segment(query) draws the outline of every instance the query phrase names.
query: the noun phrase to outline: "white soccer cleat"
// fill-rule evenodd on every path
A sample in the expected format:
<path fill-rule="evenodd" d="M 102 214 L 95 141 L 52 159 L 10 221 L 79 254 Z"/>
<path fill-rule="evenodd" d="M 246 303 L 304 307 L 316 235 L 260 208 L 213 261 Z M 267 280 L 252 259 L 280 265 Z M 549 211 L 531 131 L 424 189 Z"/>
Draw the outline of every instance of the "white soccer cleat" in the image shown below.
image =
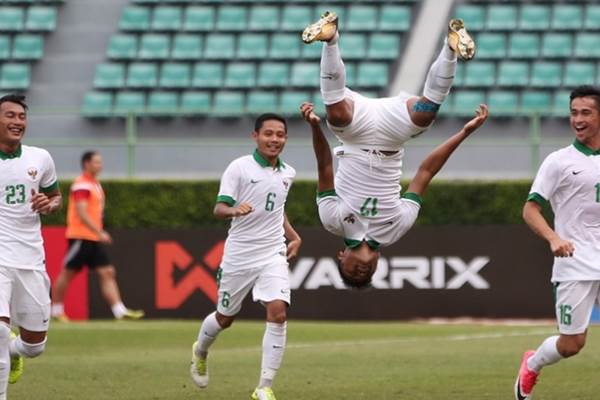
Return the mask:
<path fill-rule="evenodd" d="M 192 379 L 197 386 L 202 389 L 207 387 L 209 382 L 209 377 L 207 364 L 207 360 L 201 358 L 196 355 L 196 349 L 199 342 L 194 342 L 192 349 L 192 357 L 190 369 L 190 372 Z"/>

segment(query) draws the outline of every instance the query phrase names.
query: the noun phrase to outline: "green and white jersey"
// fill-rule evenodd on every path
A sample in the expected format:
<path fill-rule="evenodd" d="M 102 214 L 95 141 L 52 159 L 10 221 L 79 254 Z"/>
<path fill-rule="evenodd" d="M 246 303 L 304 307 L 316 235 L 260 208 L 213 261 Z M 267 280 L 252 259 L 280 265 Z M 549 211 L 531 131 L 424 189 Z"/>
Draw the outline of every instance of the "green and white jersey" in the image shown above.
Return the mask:
<path fill-rule="evenodd" d="M 549 201 L 555 215 L 554 224 L 554 229 L 560 237 L 573 243 L 575 248 L 573 257 L 555 258 L 553 268 L 552 281 L 556 282 L 567 281 L 600 280 L 600 151 L 594 151 L 576 140 L 572 145 L 553 152 L 543 162 L 537 174 L 528 197 L 528 201 L 534 201 L 542 205 Z"/>
<path fill-rule="evenodd" d="M 221 179 L 217 202 L 222 202 L 232 206 L 242 203 L 249 203 L 255 209 L 245 216 L 237 217 L 232 220 L 225 244 L 222 267 L 240 269 L 257 267 L 269 263 L 275 254 L 285 254 L 286 250 L 284 232 L 284 211 L 286 199 L 296 173 L 291 166 L 279 160 L 274 169 L 256 150 L 253 155 L 244 156 L 232 161 L 225 171 Z"/>
<path fill-rule="evenodd" d="M 0 266 L 24 269 L 30 269 L 45 270 L 45 257 L 41 232 L 40 214 L 31 210 L 31 199 L 32 189 L 36 192 L 49 192 L 55 190 L 58 186 L 55 166 L 51 156 L 45 149 L 21 145 L 15 153 L 7 154 L 0 151 Z"/>

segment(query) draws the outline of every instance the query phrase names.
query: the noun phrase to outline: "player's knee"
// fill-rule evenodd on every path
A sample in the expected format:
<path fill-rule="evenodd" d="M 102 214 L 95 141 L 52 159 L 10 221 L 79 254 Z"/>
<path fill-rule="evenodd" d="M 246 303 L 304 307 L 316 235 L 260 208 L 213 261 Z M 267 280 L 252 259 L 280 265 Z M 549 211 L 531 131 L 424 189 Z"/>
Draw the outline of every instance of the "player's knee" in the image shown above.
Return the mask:
<path fill-rule="evenodd" d="M 561 341 L 559 348 L 559 352 L 563 357 L 568 358 L 576 355 L 582 350 L 585 345 L 586 340 L 584 336 L 579 336 L 577 337 L 568 339 L 568 340 Z"/>
<path fill-rule="evenodd" d="M 286 306 L 284 305 L 280 307 L 275 307 L 268 309 L 267 314 L 267 318 L 268 322 L 271 322 L 279 324 L 283 324 L 287 319 L 287 313 Z"/>
<path fill-rule="evenodd" d="M 219 325 L 222 329 L 226 329 L 230 327 L 233 323 L 235 319 L 234 317 L 227 316 L 217 313 L 216 316 L 217 321 Z"/>
<path fill-rule="evenodd" d="M 109 266 L 105 266 L 97 269 L 97 274 L 103 279 L 114 279 L 116 276 L 116 271 L 114 267 L 115 266 L 110 265 Z"/>

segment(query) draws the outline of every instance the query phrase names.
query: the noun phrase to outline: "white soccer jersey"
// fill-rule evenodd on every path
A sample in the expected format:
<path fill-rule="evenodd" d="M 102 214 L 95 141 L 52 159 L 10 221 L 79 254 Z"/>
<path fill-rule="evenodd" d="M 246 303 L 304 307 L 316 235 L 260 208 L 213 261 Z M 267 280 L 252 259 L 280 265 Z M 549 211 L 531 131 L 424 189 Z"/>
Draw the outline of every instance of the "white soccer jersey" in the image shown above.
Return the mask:
<path fill-rule="evenodd" d="M 245 216 L 237 217 L 232 220 L 225 246 L 222 265 L 226 268 L 232 267 L 239 269 L 256 267 L 269 262 L 273 256 L 280 253 L 285 254 L 286 249 L 284 234 L 284 208 L 288 193 L 296 173 L 291 166 L 279 160 L 274 169 L 256 150 L 253 155 L 243 156 L 231 162 L 222 176 L 217 201 L 225 203 L 231 206 L 245 202 L 251 204 L 254 210 Z"/>
<path fill-rule="evenodd" d="M 373 247 L 391 245 L 408 231 L 417 218 L 421 200 L 416 194 L 410 194 L 407 199 L 400 199 L 401 186 L 402 164 L 404 152 L 403 143 L 421 133 L 427 128 L 416 126 L 410 118 L 407 107 L 407 100 L 412 96 L 404 92 L 395 97 L 371 99 L 347 89 L 346 95 L 354 101 L 354 110 L 352 122 L 348 126 L 342 127 L 328 126 L 343 144 L 333 150 L 338 160 L 338 166 L 335 178 L 335 192 L 338 197 L 338 210 L 333 210 L 331 201 L 319 200 L 320 218 L 326 228 L 331 232 L 344 237 L 347 245 L 351 247 L 365 240 Z M 391 155 L 386 155 L 381 152 L 396 152 Z"/>
<path fill-rule="evenodd" d="M 552 153 L 544 160 L 533 183 L 528 200 L 543 204 L 549 200 L 555 216 L 554 224 L 555 230 L 560 237 L 573 243 L 575 248 L 573 257 L 555 258 L 553 268 L 552 281 L 557 282 L 565 281 L 600 280 L 600 151 L 593 151 L 576 140 L 573 144 Z"/>
<path fill-rule="evenodd" d="M 32 189 L 36 192 L 49 192 L 55 190 L 58 186 L 57 178 L 54 163 L 49 153 L 43 149 L 29 146 L 21 145 L 18 151 L 12 154 L 7 154 L 0 151 L 0 266 L 27 269 L 45 270 L 45 259 L 41 229 L 40 215 L 31 209 L 31 197 Z"/>

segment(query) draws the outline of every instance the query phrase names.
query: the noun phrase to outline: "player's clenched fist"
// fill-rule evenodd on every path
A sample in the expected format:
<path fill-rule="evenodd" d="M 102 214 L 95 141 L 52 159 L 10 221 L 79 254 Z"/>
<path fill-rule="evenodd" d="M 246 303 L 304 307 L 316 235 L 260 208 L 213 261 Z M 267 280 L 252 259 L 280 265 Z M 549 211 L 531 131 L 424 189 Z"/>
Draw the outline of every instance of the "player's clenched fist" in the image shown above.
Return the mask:
<path fill-rule="evenodd" d="M 241 203 L 241 204 L 233 209 L 233 217 L 243 216 L 248 214 L 253 211 L 253 206 L 248 203 Z"/>
<path fill-rule="evenodd" d="M 558 238 L 550 242 L 551 250 L 554 256 L 559 257 L 572 257 L 575 249 L 574 246 L 571 242 Z"/>
<path fill-rule="evenodd" d="M 319 116 L 314 113 L 314 106 L 313 104 L 308 102 L 303 102 L 300 108 L 303 117 L 308 123 L 312 125 L 316 125 L 320 124 L 321 120 Z"/>

